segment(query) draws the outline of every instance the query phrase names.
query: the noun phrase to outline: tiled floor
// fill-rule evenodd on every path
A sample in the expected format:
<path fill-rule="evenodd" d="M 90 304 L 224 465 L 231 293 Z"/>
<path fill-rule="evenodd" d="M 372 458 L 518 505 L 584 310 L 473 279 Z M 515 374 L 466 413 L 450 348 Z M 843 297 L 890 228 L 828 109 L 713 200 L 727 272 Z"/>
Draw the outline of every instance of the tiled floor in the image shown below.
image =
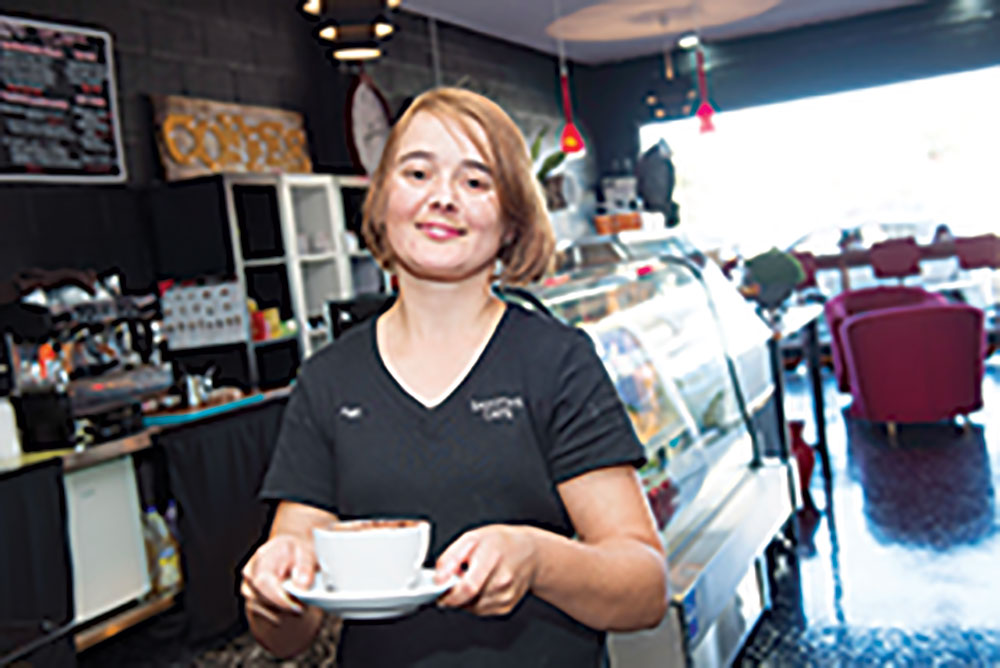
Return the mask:
<path fill-rule="evenodd" d="M 838 394 L 832 383 L 826 383 L 828 433 L 833 469 L 832 485 L 826 489 L 818 466 L 810 487 L 820 511 L 800 517 L 801 538 L 796 555 L 781 568 L 775 583 L 775 607 L 761 622 L 737 663 L 746 666 L 1000 666 L 1000 535 L 994 489 L 1000 481 L 1000 368 L 989 369 L 984 386 L 984 409 L 970 416 L 973 426 L 965 432 L 952 426 L 901 426 L 897 445 L 890 444 L 883 430 L 842 416 L 848 398 Z M 795 375 L 789 377 L 789 417 L 811 416 L 805 379 Z"/>

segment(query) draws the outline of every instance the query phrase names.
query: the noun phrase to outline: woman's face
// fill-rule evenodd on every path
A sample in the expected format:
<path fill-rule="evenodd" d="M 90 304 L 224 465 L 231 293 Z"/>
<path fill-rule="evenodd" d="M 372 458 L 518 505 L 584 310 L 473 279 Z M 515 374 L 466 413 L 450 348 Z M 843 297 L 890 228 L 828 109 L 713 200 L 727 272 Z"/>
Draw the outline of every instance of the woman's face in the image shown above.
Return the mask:
<path fill-rule="evenodd" d="M 488 161 L 457 122 L 425 112 L 416 114 L 399 140 L 396 154 L 387 176 L 386 237 L 397 260 L 398 269 L 423 279 L 449 281 L 466 279 L 481 273 L 492 274 L 503 234 L 497 191 Z M 488 144 L 485 132 L 477 125 L 473 125 L 478 141 L 484 146 Z"/>

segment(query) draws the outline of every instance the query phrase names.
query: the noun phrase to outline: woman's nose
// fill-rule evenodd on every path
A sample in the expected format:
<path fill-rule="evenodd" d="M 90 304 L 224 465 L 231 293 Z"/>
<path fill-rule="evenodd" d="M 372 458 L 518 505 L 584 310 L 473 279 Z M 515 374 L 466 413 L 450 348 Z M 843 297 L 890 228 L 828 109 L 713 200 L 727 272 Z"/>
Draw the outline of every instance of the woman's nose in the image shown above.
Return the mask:
<path fill-rule="evenodd" d="M 455 195 L 452 191 L 451 186 L 446 183 L 440 183 L 434 190 L 431 195 L 430 206 L 432 210 L 447 213 L 452 213 L 458 210 Z"/>
<path fill-rule="evenodd" d="M 457 211 L 457 207 L 455 205 L 450 199 L 442 198 L 435 198 L 431 203 L 431 209 L 435 211 L 439 211 L 447 213 L 453 213 Z"/>

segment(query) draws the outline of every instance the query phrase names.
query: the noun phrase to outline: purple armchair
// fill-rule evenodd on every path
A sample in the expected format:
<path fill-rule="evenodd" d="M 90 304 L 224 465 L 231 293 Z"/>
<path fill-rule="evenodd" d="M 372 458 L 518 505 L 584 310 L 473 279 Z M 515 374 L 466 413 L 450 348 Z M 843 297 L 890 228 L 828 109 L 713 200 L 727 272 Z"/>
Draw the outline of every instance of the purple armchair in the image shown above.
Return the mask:
<path fill-rule="evenodd" d="M 873 244 L 869 252 L 869 257 L 875 276 L 881 278 L 899 278 L 901 283 L 906 276 L 918 275 L 921 273 L 920 263 L 921 255 L 918 245 L 913 237 L 891 239 Z"/>
<path fill-rule="evenodd" d="M 923 304 L 864 313 L 847 318 L 841 326 L 853 401 L 850 414 L 872 421 L 889 423 L 891 435 L 897 423 L 920 423 L 940 421 L 967 414 L 982 407 L 981 393 L 984 368 L 985 341 L 982 310 L 963 304 Z"/>
<path fill-rule="evenodd" d="M 974 237 L 962 237 L 955 240 L 956 253 L 959 259 L 959 265 L 964 269 L 988 268 L 996 270 L 1000 268 L 1000 238 L 995 234 L 987 234 Z"/>
<path fill-rule="evenodd" d="M 946 304 L 947 300 L 941 295 L 929 292 L 919 287 L 897 286 L 880 286 L 876 287 L 843 292 L 830 299 L 824 306 L 825 314 L 831 336 L 831 351 L 835 375 L 837 379 L 839 389 L 845 393 L 851 390 L 840 332 L 842 323 L 850 316 L 881 309 L 920 304 Z"/>
<path fill-rule="evenodd" d="M 818 268 L 817 262 L 814 254 L 807 251 L 799 251 L 790 253 L 800 264 L 804 273 L 804 279 L 796 286 L 796 290 L 801 291 L 808 288 L 816 288 L 817 284 L 816 275 Z"/>

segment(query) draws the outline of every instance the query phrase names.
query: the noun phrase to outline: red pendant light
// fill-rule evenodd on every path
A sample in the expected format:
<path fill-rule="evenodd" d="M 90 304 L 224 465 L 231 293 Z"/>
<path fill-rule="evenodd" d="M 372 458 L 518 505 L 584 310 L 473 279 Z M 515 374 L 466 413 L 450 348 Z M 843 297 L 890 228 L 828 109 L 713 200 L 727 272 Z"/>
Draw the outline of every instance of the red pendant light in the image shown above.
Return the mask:
<path fill-rule="evenodd" d="M 567 154 L 577 153 L 585 150 L 585 145 L 581 134 L 573 121 L 572 112 L 572 107 L 570 97 L 568 76 L 565 65 L 560 66 L 560 76 L 565 122 L 560 141 L 560 147 L 563 152 Z"/>
<path fill-rule="evenodd" d="M 560 149 L 564 154 L 582 156 L 586 150 L 583 138 L 573 120 L 571 99 L 570 95 L 567 62 L 564 43 L 560 36 L 556 36 L 560 82 L 565 123 L 560 139 Z M 553 0 L 553 12 L 554 18 L 557 22 L 561 16 L 560 0 Z"/>
<path fill-rule="evenodd" d="M 702 50 L 699 46 L 695 52 L 697 67 L 697 75 L 700 103 L 695 115 L 701 120 L 700 132 L 704 133 L 714 131 L 714 125 L 711 118 L 716 111 L 710 101 L 708 96 L 704 62 L 704 55 Z"/>

